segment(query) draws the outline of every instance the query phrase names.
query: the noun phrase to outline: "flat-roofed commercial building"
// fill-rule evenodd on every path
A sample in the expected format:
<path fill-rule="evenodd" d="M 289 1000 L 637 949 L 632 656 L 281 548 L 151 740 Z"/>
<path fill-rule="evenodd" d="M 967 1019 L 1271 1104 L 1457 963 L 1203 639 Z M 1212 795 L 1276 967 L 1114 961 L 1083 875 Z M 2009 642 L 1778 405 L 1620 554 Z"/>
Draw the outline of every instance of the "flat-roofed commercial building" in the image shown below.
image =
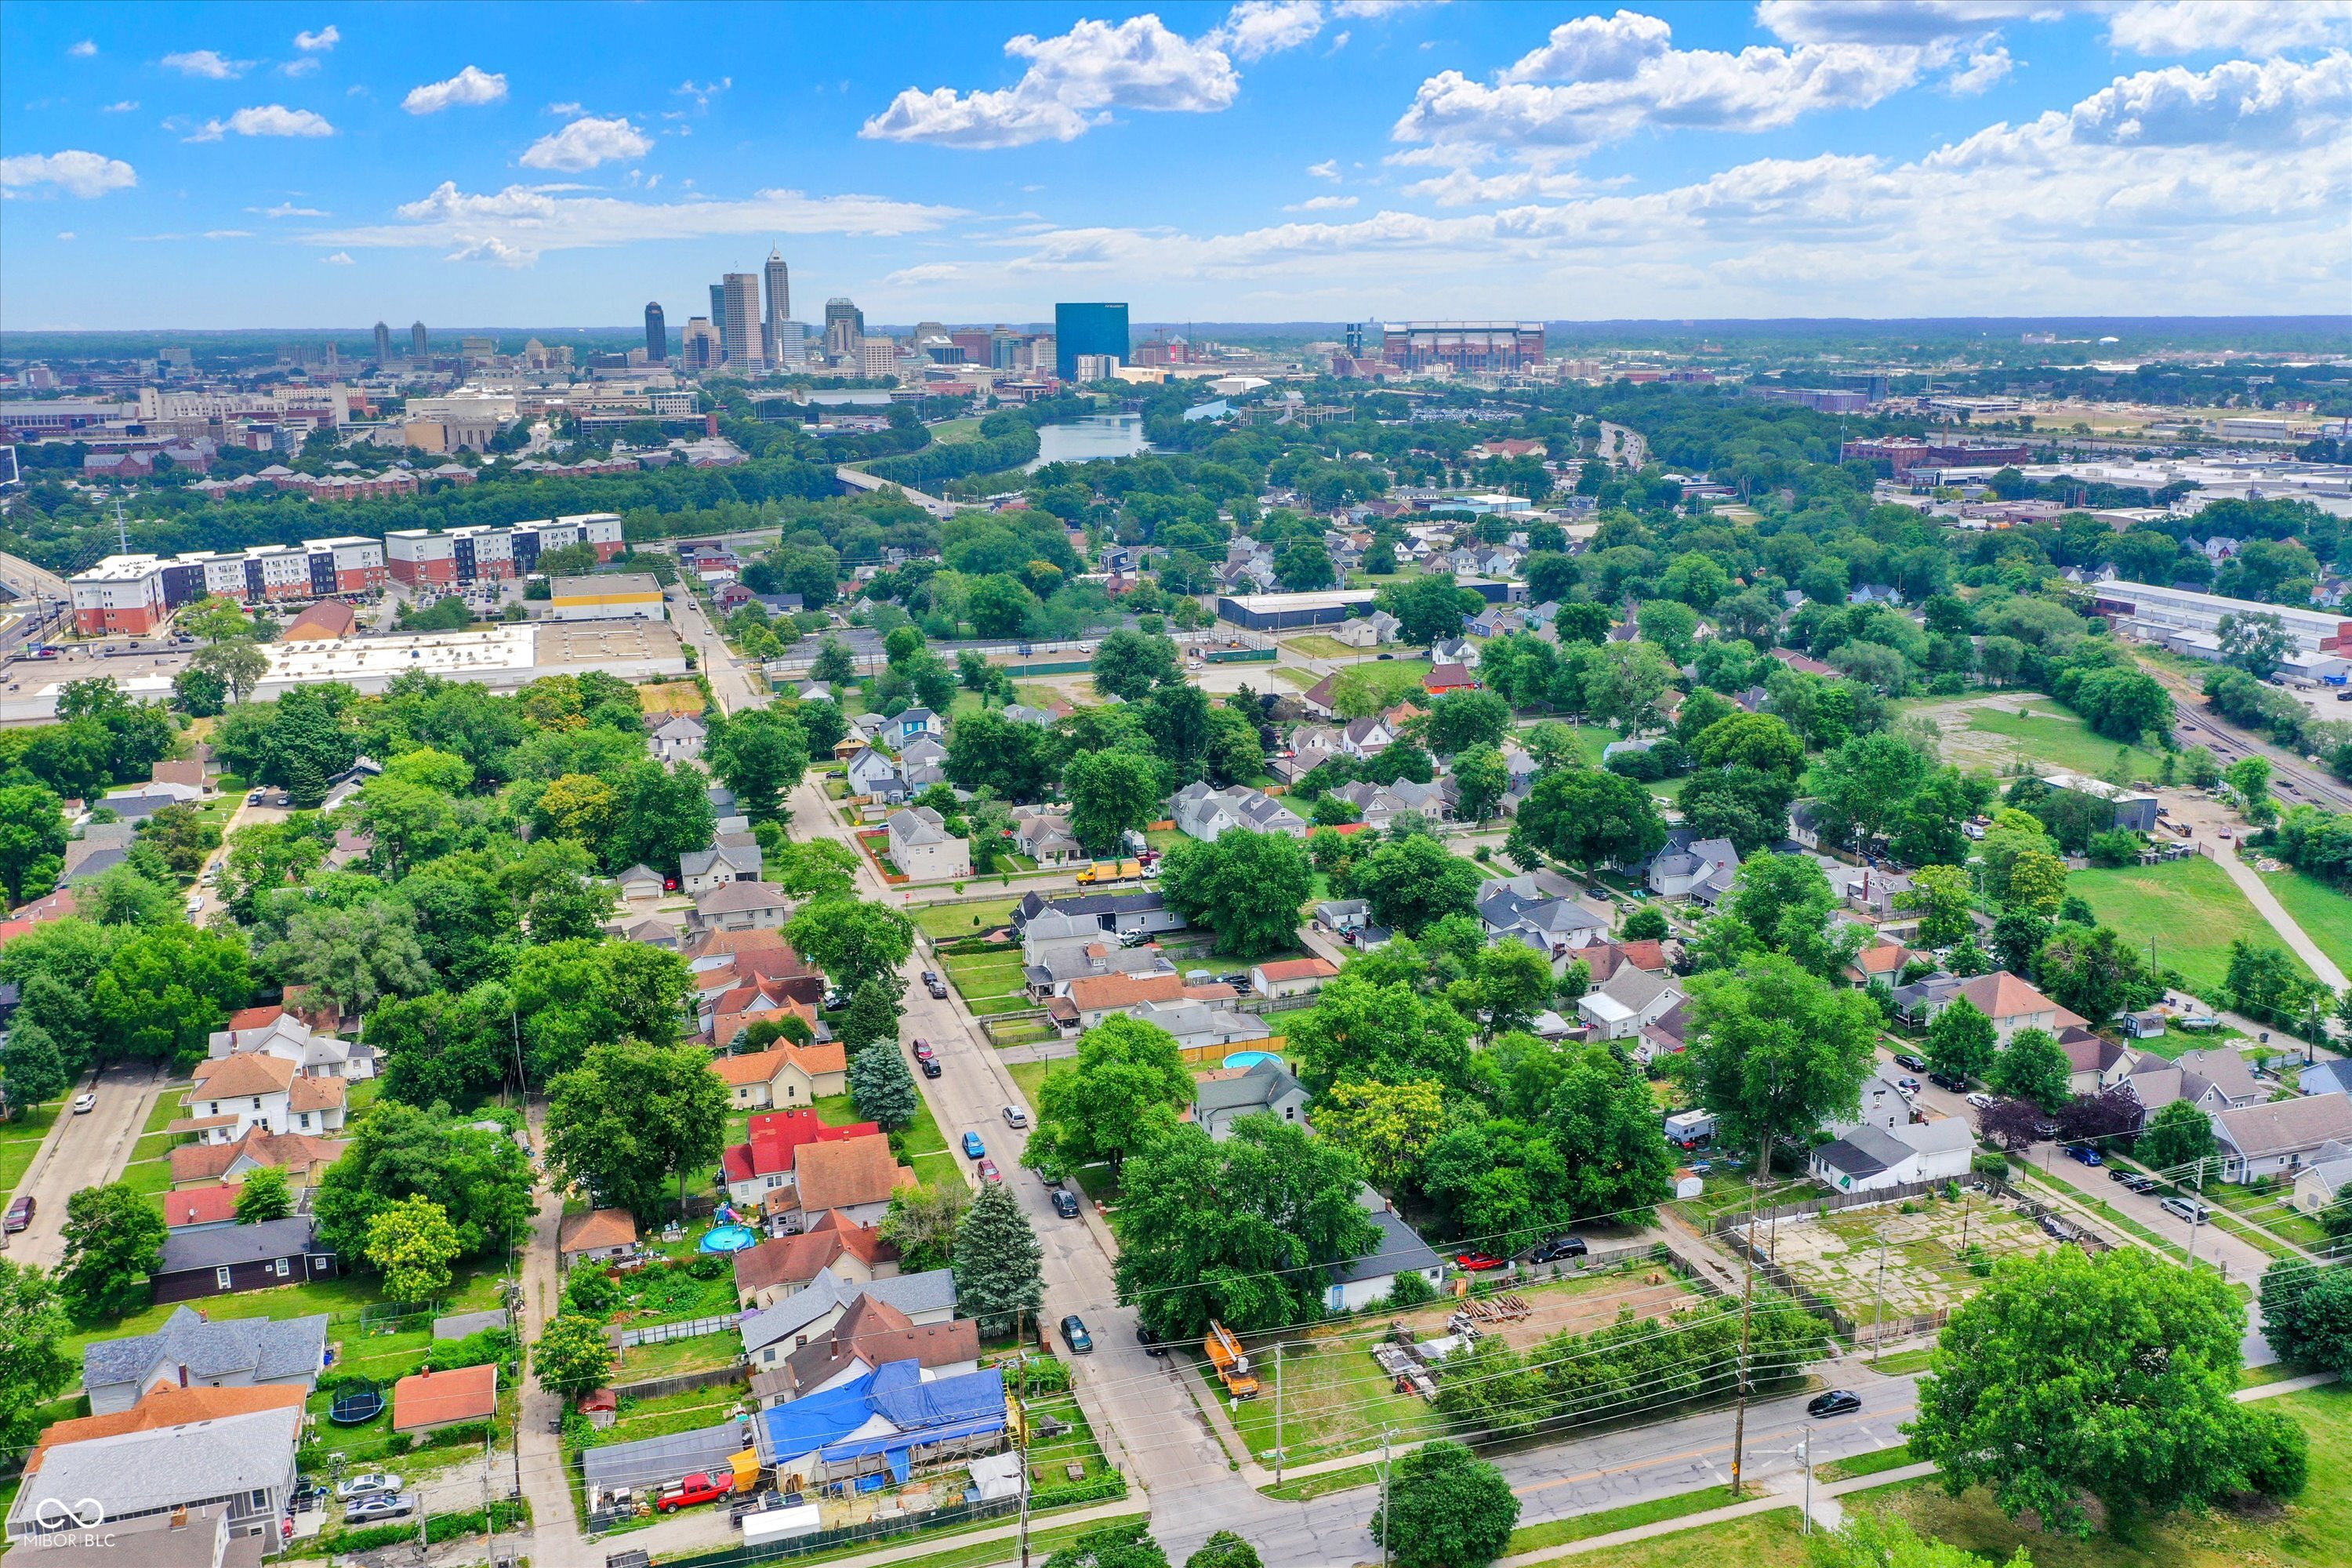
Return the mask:
<path fill-rule="evenodd" d="M 2352 653 L 2352 619 L 2337 612 L 2256 602 L 2194 591 L 2118 580 L 2098 584 L 2095 590 L 2094 610 L 2117 618 L 2124 630 L 2147 640 L 2166 643 L 2193 656 L 2212 658 L 2218 649 L 2219 625 L 2226 615 L 2275 616 L 2300 652 Z"/>
<path fill-rule="evenodd" d="M 1353 606 L 1370 606 L 1375 597 L 1372 590 L 1330 590 L 1330 591 L 1220 596 L 1217 602 L 1218 618 L 1255 631 L 1276 631 L 1338 624 L 1348 619 Z"/>
<path fill-rule="evenodd" d="M 664 595 L 660 584 L 649 574 L 622 573 L 587 576 L 557 576 L 550 582 L 552 615 L 559 620 L 667 619 Z"/>
<path fill-rule="evenodd" d="M 1541 321 L 1424 321 L 1384 325 L 1381 357 L 1406 371 L 1442 366 L 1459 372 L 1521 370 L 1541 365 L 1544 359 L 1544 329 Z"/>

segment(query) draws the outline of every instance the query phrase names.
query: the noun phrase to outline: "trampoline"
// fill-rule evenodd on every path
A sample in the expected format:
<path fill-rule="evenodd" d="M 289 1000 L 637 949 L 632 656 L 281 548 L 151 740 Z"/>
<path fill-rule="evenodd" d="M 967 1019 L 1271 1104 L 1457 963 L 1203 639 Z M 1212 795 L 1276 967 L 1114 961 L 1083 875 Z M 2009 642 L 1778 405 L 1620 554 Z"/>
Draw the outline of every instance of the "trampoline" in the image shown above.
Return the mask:
<path fill-rule="evenodd" d="M 383 1393 L 374 1383 L 364 1381 L 343 1387 L 336 1393 L 331 1405 L 329 1416 L 331 1423 L 345 1426 L 356 1426 L 371 1421 L 383 1411 L 386 1402 Z"/>
<path fill-rule="evenodd" d="M 730 1253 L 754 1246 L 759 1240 L 758 1233 L 751 1227 L 739 1224 L 715 1226 L 699 1239 L 698 1250 L 707 1253 Z"/>

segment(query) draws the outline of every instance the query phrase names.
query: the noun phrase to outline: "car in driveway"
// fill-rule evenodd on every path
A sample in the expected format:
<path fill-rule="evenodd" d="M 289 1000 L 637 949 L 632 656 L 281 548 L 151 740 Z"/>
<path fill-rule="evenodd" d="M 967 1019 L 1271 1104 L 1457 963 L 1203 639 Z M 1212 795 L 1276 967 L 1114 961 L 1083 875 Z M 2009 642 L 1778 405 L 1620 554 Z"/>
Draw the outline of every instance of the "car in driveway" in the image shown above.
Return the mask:
<path fill-rule="evenodd" d="M 1069 1314 L 1061 1319 L 1059 1326 L 1061 1334 L 1071 1352 L 1076 1354 L 1090 1353 L 1093 1348 L 1091 1338 L 1086 1325 L 1078 1315 Z"/>
<path fill-rule="evenodd" d="M 87 1114 L 94 1110 L 97 1103 L 97 1097 L 93 1091 L 87 1091 L 74 1099 L 72 1106 L 73 1113 L 77 1115 Z"/>
<path fill-rule="evenodd" d="M 0 1221 L 0 1226 L 7 1233 L 20 1232 L 29 1227 L 36 1211 L 36 1199 L 30 1194 L 23 1194 L 15 1199 L 7 1208 L 4 1221 Z"/>
<path fill-rule="evenodd" d="M 1846 1390 L 1833 1390 L 1817 1396 L 1806 1405 L 1807 1415 L 1817 1419 L 1859 1411 L 1863 1404 L 1858 1394 Z"/>
<path fill-rule="evenodd" d="M 352 1501 L 345 1510 L 346 1525 L 362 1524 L 405 1518 L 415 1511 L 415 1499 L 412 1494 L 394 1492 L 371 1494 Z"/>
<path fill-rule="evenodd" d="M 2066 1156 L 2087 1166 L 2097 1167 L 2104 1163 L 2100 1151 L 2088 1144 L 2070 1144 L 2065 1147 Z"/>
<path fill-rule="evenodd" d="M 1168 1354 L 1171 1347 L 1169 1342 L 1156 1338 L 1147 1324 L 1139 1321 L 1136 1332 L 1137 1341 L 1149 1356 L 1159 1357 Z"/>
<path fill-rule="evenodd" d="M 1050 1201 L 1055 1214 L 1062 1218 L 1070 1219 L 1078 1217 L 1080 1213 L 1080 1203 L 1076 1195 L 1065 1188 L 1056 1187 L 1050 1193 Z"/>
<path fill-rule="evenodd" d="M 1504 1259 L 1478 1251 L 1469 1251 L 1456 1255 L 1454 1260 L 1457 1266 L 1465 1272 L 1484 1272 L 1507 1267 Z"/>
<path fill-rule="evenodd" d="M 976 1161 L 985 1158 L 986 1153 L 984 1142 L 976 1131 L 967 1131 L 961 1137 L 962 1150 L 967 1158 Z"/>
<path fill-rule="evenodd" d="M 336 1488 L 336 1497 L 347 1500 L 373 1495 L 398 1493 L 404 1483 L 398 1474 L 384 1472 L 366 1472 L 343 1479 Z"/>

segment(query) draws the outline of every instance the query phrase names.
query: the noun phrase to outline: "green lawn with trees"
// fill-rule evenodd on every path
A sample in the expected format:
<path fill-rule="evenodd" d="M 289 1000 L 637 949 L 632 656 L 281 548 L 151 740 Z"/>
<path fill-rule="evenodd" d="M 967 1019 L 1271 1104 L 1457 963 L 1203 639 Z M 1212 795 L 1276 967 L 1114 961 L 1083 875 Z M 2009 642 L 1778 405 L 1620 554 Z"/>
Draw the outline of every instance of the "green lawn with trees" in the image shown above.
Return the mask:
<path fill-rule="evenodd" d="M 2228 971 L 2230 943 L 2234 940 L 2283 947 L 2279 938 L 2218 864 L 2194 855 L 2159 866 L 2081 870 L 2068 875 L 2065 891 L 2086 900 L 2100 920 L 2145 953 L 2153 938 L 2158 966 L 2179 970 L 2192 990 L 2210 1001 L 2216 1001 Z M 2294 967 L 2308 975 L 2297 960 Z"/>

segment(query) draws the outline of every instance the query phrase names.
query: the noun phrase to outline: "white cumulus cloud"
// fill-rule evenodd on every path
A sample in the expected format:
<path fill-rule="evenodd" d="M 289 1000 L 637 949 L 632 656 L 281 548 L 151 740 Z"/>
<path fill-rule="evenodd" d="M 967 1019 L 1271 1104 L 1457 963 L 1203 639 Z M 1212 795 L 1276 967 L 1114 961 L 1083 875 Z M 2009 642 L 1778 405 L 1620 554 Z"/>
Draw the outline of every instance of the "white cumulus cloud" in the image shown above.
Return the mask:
<path fill-rule="evenodd" d="M 881 114 L 866 121 L 858 134 L 866 139 L 930 142 L 971 148 L 1012 147 L 1047 140 L 1072 141 L 1120 109 L 1168 112 L 1215 112 L 1232 105 L 1240 85 L 1228 56 L 1204 40 L 1188 40 L 1148 14 L 1117 24 L 1081 19 L 1068 33 L 1045 40 L 1024 33 L 1006 42 L 1006 54 L 1031 62 L 1018 82 L 1007 89 L 961 93 L 952 88 L 903 90 Z"/>
<path fill-rule="evenodd" d="M 293 41 L 296 48 L 306 53 L 331 51 L 340 40 L 340 33 L 336 26 L 330 25 L 315 32 L 306 31 L 298 33 Z"/>
<path fill-rule="evenodd" d="M 128 163 L 87 151 L 68 150 L 48 154 L 20 154 L 0 158 L 0 188 L 10 190 L 50 184 L 76 197 L 93 198 L 111 191 L 133 187 L 137 182 L 134 169 Z"/>
<path fill-rule="evenodd" d="M 311 217 L 321 217 L 331 216 L 327 210 L 299 206 L 287 202 L 267 208 L 247 208 L 247 210 L 272 219 L 280 219 L 292 216 Z"/>
<path fill-rule="evenodd" d="M 457 106 L 478 106 L 499 102 L 507 97 L 508 84 L 504 74 L 487 73 L 470 64 L 450 79 L 413 88 L 404 98 L 402 107 L 412 115 L 432 114 Z"/>
<path fill-rule="evenodd" d="M 1970 54 L 1966 68 L 1954 73 L 1944 84 L 1947 90 L 1957 96 L 1971 96 L 1988 90 L 2011 73 L 2014 63 L 2005 47 L 1995 44 L 1982 47 Z"/>
<path fill-rule="evenodd" d="M 135 111 L 141 107 L 138 100 L 126 100 L 101 106 L 100 113 L 120 113 Z"/>
<path fill-rule="evenodd" d="M 1325 26 L 1326 16 L 1320 0 L 1244 0 L 1202 40 L 1226 49 L 1244 61 L 1255 61 L 1270 54 L 1296 47 L 1314 38 Z"/>
<path fill-rule="evenodd" d="M 228 134 L 248 137 L 313 138 L 331 136 L 335 132 L 331 123 L 317 112 L 274 104 L 244 108 L 234 112 L 226 121 L 212 119 L 185 140 L 192 142 L 217 142 Z"/>
<path fill-rule="evenodd" d="M 2056 0 L 1761 0 L 1754 12 L 1757 24 L 1788 43 L 1853 42 L 1923 46 L 1937 42 L 1972 38 L 2010 21 L 2054 21 L 2065 14 Z"/>
<path fill-rule="evenodd" d="M 1359 205 L 1359 197 L 1352 195 L 1326 195 L 1313 197 L 1299 203 L 1286 205 L 1282 210 L 1292 213 L 1300 213 L 1350 209 Z"/>
<path fill-rule="evenodd" d="M 289 78 L 299 78 L 316 73 L 320 68 L 320 60 L 314 57 L 305 57 L 283 62 L 278 68 L 281 74 Z"/>
<path fill-rule="evenodd" d="M 320 258 L 322 263 L 334 265 L 348 266 L 355 265 L 353 258 L 345 252 L 338 251 Z"/>
<path fill-rule="evenodd" d="M 1339 182 L 1343 177 L 1337 160 L 1328 159 L 1308 166 L 1306 171 L 1311 176 L 1334 182 Z"/>
<path fill-rule="evenodd" d="M 2352 43 L 2352 0 L 2137 0 L 2113 16 L 2108 35 L 2115 45 L 2145 55 L 2177 55 L 2228 50 L 2267 55 L 2291 49 Z"/>
<path fill-rule="evenodd" d="M 93 40 L 85 39 L 71 46 L 68 51 L 69 55 L 78 58 L 90 58 L 96 56 L 99 52 L 98 47 Z"/>
<path fill-rule="evenodd" d="M 252 237 L 250 231 L 233 229 L 206 230 L 203 236 L 204 239 L 214 241 L 229 239 Z"/>
<path fill-rule="evenodd" d="M 625 117 L 604 119 L 591 117 L 576 120 L 557 132 L 541 138 L 521 154 L 520 161 L 526 167 L 577 172 L 592 169 L 606 162 L 641 158 L 654 144 Z"/>
<path fill-rule="evenodd" d="M 249 68 L 252 62 L 233 60 L 213 49 L 166 54 L 160 61 L 164 67 L 181 71 L 184 75 L 219 80 L 235 79 Z"/>

